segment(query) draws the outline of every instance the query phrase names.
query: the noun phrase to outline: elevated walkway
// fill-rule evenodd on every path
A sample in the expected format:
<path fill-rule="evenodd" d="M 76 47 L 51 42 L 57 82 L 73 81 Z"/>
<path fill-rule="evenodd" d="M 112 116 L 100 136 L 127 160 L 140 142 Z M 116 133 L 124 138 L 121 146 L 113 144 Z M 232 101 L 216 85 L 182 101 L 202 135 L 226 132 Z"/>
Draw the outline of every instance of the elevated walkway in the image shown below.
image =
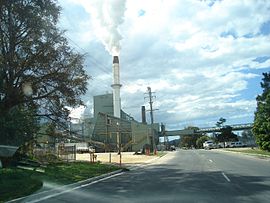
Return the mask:
<path fill-rule="evenodd" d="M 221 132 L 222 127 L 207 127 L 205 128 L 201 128 L 197 130 L 191 129 L 175 130 L 169 131 L 165 131 L 165 135 L 168 136 L 174 136 L 195 135 L 201 133 L 206 133 Z M 245 130 L 252 129 L 253 127 L 253 123 L 248 123 L 246 124 L 240 124 L 228 125 L 233 128 L 231 129 L 234 131 Z M 164 135 L 161 133 L 159 133 L 159 137 L 163 137 Z"/>

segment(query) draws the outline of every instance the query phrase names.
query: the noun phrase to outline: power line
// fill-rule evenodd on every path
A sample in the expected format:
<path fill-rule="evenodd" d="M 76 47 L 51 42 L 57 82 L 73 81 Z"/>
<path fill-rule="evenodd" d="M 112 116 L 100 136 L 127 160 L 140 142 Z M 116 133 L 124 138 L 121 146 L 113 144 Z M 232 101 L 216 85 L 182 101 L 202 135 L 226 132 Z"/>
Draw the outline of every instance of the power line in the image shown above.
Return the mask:
<path fill-rule="evenodd" d="M 106 66 L 96 59 L 90 55 L 88 51 L 87 51 L 83 48 L 80 46 L 74 41 L 69 37 L 66 35 L 65 35 L 70 41 L 71 42 L 78 48 L 83 51 L 84 55 L 85 53 L 88 59 L 89 59 L 91 63 L 95 65 L 95 66 L 99 68 L 98 70 L 102 70 L 102 72 L 111 76 L 112 74 L 111 68 L 107 66 Z M 122 80 L 121 79 L 121 83 L 126 84 L 126 82 Z"/>

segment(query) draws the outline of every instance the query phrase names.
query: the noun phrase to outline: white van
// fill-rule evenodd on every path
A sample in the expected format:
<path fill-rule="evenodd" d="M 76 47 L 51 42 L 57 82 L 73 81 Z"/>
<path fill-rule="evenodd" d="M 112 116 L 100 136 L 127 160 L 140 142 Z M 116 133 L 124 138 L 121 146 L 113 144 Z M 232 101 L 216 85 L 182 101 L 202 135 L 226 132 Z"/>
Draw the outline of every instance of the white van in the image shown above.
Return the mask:
<path fill-rule="evenodd" d="M 238 147 L 243 147 L 244 146 L 241 141 L 237 141 L 233 142 L 225 142 L 225 147 L 229 148 L 230 146 L 231 148 Z"/>
<path fill-rule="evenodd" d="M 243 147 L 243 145 L 241 141 L 236 141 L 238 142 L 235 142 L 233 147 Z"/>

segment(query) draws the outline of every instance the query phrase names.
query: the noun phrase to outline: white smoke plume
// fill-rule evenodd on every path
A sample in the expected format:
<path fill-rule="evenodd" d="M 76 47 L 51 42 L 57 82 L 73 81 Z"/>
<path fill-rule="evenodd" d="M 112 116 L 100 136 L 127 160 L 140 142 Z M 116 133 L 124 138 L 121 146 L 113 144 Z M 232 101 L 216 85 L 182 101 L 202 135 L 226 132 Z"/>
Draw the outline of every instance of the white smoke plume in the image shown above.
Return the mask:
<path fill-rule="evenodd" d="M 94 27 L 95 27 L 95 33 L 105 46 L 107 51 L 113 56 L 117 55 L 118 57 L 120 50 L 120 42 L 122 37 L 119 31 L 119 26 L 123 23 L 124 19 L 124 15 L 126 8 L 126 0 L 76 0 L 84 6 L 85 10 L 90 13 Z"/>

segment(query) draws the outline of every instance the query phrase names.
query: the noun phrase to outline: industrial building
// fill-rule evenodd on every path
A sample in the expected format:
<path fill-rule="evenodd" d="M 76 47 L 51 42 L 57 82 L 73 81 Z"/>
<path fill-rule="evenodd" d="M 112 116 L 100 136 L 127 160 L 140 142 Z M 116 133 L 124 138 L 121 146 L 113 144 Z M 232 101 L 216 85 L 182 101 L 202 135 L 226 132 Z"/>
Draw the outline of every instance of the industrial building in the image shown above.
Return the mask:
<path fill-rule="evenodd" d="M 146 122 L 145 106 L 142 107 L 142 121 L 140 122 L 135 120 L 125 112 L 121 110 L 121 106 L 120 89 L 122 85 L 120 83 L 120 69 L 118 56 L 113 56 L 113 84 L 111 85 L 113 92 L 112 94 L 97 95 L 93 97 L 94 117 L 92 118 L 83 118 L 78 124 L 71 124 L 71 131 L 76 129 L 77 135 L 82 138 L 87 142 L 98 143 L 104 151 L 116 151 L 120 149 L 123 151 L 138 151 L 142 149 L 146 146 L 153 147 L 153 142 L 158 145 L 159 137 L 158 139 L 159 124 L 148 125 Z M 81 127 L 77 126 L 81 124 Z"/>
<path fill-rule="evenodd" d="M 116 151 L 118 147 L 117 144 L 117 133 L 119 133 L 121 142 L 121 146 L 122 150 L 127 151 L 138 151 L 142 149 L 146 145 L 152 146 L 152 134 L 155 135 L 156 142 L 158 142 L 158 138 L 159 124 L 154 124 L 152 127 L 146 123 L 145 118 L 145 109 L 146 108 L 142 107 L 142 122 L 138 122 L 131 117 L 125 112 L 121 110 L 120 113 L 120 118 L 114 116 L 113 99 L 113 94 L 106 94 L 102 95 L 94 96 L 94 117 L 92 120 L 94 123 L 91 136 L 91 140 L 101 142 L 105 144 L 105 151 Z"/>

